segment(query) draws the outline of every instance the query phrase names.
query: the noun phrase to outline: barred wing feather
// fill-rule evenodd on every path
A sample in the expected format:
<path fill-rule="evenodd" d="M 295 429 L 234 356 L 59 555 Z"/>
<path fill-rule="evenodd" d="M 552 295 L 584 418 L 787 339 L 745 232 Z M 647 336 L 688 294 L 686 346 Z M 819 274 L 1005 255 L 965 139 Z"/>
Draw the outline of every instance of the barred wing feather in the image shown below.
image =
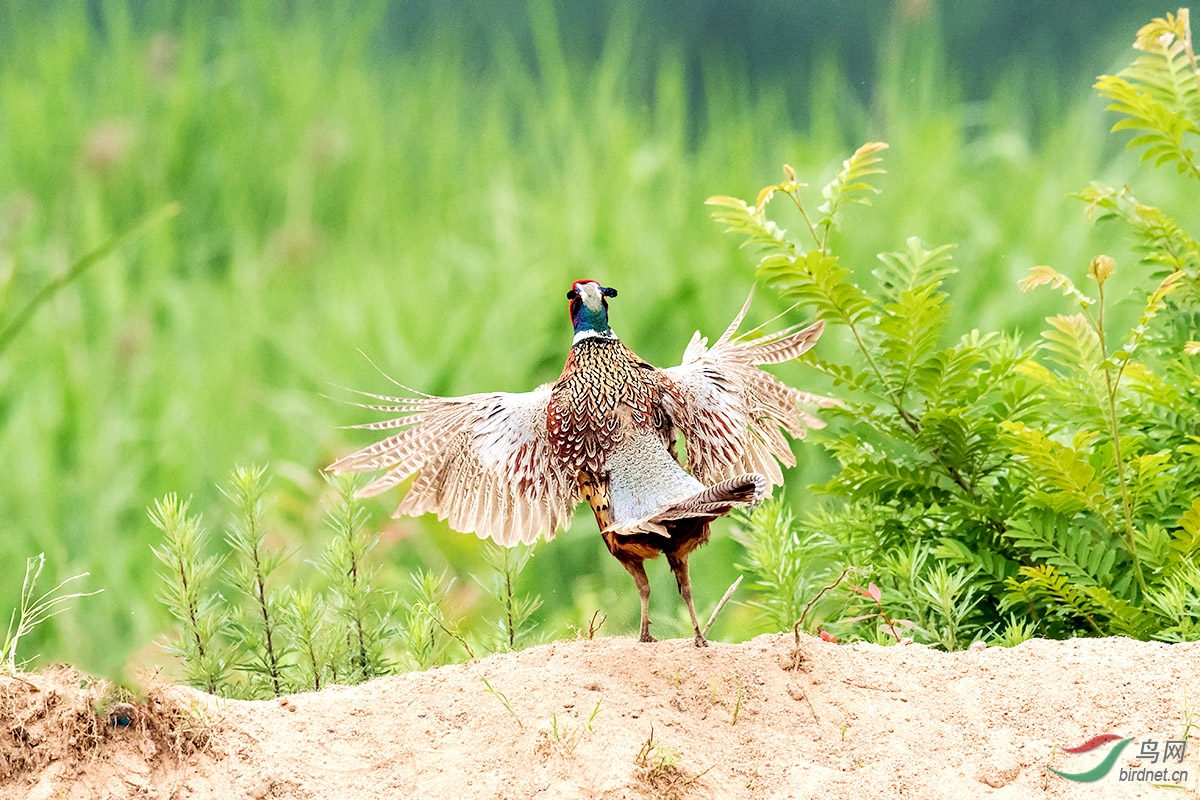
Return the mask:
<path fill-rule="evenodd" d="M 575 476 L 553 459 L 546 424 L 550 388 L 549 384 L 527 393 L 492 393 L 450 398 L 428 396 L 401 398 L 370 395 L 381 402 L 366 407 L 400 415 L 395 418 L 359 426 L 366 429 L 400 431 L 329 465 L 332 472 L 388 470 L 358 493 L 364 497 L 377 495 L 417 475 L 395 514 L 417 516 L 430 511 L 460 532 L 473 532 L 507 546 L 553 537 L 557 530 L 569 523 L 576 500 Z"/>
<path fill-rule="evenodd" d="M 734 336 L 750 304 L 749 298 L 735 319 L 711 349 L 697 331 L 686 349 L 682 365 L 664 370 L 678 391 L 673 399 L 668 392 L 668 413 L 686 442 L 689 471 L 707 486 L 746 473 L 760 473 L 774 486 L 784 482 L 780 464 L 793 467 L 796 461 L 784 433 L 803 439 L 808 429 L 824 428 L 824 423 L 806 409 L 836 406 L 838 401 L 791 388 L 758 366 L 785 362 L 801 355 L 814 345 L 825 328 L 822 320 L 802 328 L 798 325 L 753 340 Z"/>

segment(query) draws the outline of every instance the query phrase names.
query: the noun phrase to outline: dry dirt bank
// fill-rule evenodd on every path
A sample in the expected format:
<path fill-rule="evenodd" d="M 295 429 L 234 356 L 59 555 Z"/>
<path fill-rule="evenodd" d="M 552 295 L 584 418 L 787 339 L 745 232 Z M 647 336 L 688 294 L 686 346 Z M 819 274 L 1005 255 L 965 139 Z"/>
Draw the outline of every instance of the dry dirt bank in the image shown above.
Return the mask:
<path fill-rule="evenodd" d="M 947 654 L 919 646 L 836 645 L 805 637 L 796 669 L 792 637 L 780 635 L 697 650 L 685 639 L 646 645 L 622 638 L 556 643 L 458 665 L 268 702 L 221 701 L 174 686 L 152 692 L 149 712 L 135 714 L 131 725 L 89 727 L 86 714 L 96 698 L 69 672 L 0 680 L 0 733 L 0 798 L 60 798 L 458 798 L 1042 798 L 1195 797 L 1200 774 L 1195 741 L 1187 748 L 1188 792 L 1117 780 L 1119 769 L 1135 765 L 1142 741 L 1183 738 L 1187 713 L 1200 703 L 1200 644 L 1169 645 L 1118 639 L 1029 642 L 1018 647 Z M 1072 773 L 1094 767 L 1112 745 L 1074 756 L 1057 751 L 1107 732 L 1135 738 L 1104 781 L 1072 783 L 1046 771 L 1047 764 Z M 173 709 L 202 708 L 208 723 L 198 725 Z M 18 752 L 37 754 L 16 764 Z"/>

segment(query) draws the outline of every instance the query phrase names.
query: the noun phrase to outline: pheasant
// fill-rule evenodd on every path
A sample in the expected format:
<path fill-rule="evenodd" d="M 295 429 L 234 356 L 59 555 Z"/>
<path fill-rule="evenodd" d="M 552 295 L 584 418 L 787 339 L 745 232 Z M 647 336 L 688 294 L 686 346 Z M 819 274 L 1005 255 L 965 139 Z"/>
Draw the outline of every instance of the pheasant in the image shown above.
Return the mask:
<path fill-rule="evenodd" d="M 827 408 L 837 402 L 792 388 L 756 367 L 791 360 L 811 348 L 823 332 L 823 322 L 793 327 L 755 339 L 734 336 L 750 305 L 750 298 L 711 349 L 697 331 L 678 366 L 660 370 L 640 358 L 616 336 L 608 322 L 608 300 L 618 292 L 591 280 L 578 280 L 567 293 L 574 337 L 561 377 L 530 392 L 441 397 L 411 391 L 415 398 L 362 394 L 376 401 L 365 406 L 398 417 L 354 427 L 395 433 L 328 466 L 331 472 L 387 470 L 358 493 L 362 498 L 377 495 L 416 475 L 395 515 L 435 513 L 453 528 L 509 546 L 550 537 L 567 525 L 580 498 L 589 504 L 608 550 L 634 578 L 641 600 L 640 641 L 650 642 L 649 583 L 643 561 L 665 554 L 689 613 L 698 647 L 708 645 L 695 615 L 687 556 L 710 538 L 710 522 L 737 506 L 756 503 L 783 480 L 780 464 L 793 466 L 796 461 L 783 432 L 797 438 L 824 425 L 804 407 Z M 674 448 L 679 435 L 685 440 L 686 460 L 681 464 Z"/>

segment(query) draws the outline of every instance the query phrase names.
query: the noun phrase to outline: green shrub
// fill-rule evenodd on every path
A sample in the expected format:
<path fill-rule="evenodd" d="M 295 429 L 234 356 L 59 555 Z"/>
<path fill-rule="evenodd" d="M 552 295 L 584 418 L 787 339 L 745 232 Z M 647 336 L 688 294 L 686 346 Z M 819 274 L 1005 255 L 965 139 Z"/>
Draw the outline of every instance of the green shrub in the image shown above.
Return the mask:
<path fill-rule="evenodd" d="M 478 646 L 486 651 L 511 650 L 526 639 L 534 627 L 529 620 L 542 599 L 522 593 L 516 584 L 534 549 L 490 550 L 488 560 L 494 574 L 478 579 L 494 598 L 499 613 L 473 631 L 465 632 L 447 610 L 451 579 L 422 568 L 413 573 L 405 593 L 380 589 L 374 552 L 381 537 L 369 528 L 362 504 L 354 495 L 361 482 L 354 477 L 329 478 L 333 499 L 326 507 L 325 522 L 331 533 L 318 560 L 282 569 L 293 553 L 272 548 L 268 512 L 272 503 L 264 468 L 235 468 L 228 489 L 221 491 L 236 509 L 226 536 L 229 558 L 210 555 L 205 526 L 175 495 L 169 495 L 153 506 L 149 516 L 164 538 L 153 551 L 162 563 L 160 599 L 177 623 L 164 648 L 180 659 L 184 680 L 213 694 L 251 698 L 273 697 L 296 691 L 319 690 L 330 683 L 352 684 L 411 668 L 425 669 L 462 656 L 476 658 L 470 637 L 479 639 Z M 72 594 L 49 602 L 49 607 L 81 595 Z"/>
<path fill-rule="evenodd" d="M 283 587 L 275 574 L 290 554 L 268 547 L 266 532 L 267 484 L 263 467 L 234 469 L 229 490 L 223 492 L 237 509 L 227 537 L 232 565 L 222 570 L 225 559 L 206 555 L 207 537 L 200 517 L 188 514 L 187 505 L 170 494 L 151 509 L 151 520 L 164 534 L 164 542 L 153 551 L 166 568 L 159 574 L 165 589 L 160 597 L 178 623 L 165 648 L 180 659 L 188 683 L 215 694 L 253 698 L 272 697 L 294 691 L 317 689 L 328 682 L 355 683 L 394 671 L 389 656 L 402 635 L 395 623 L 395 595 L 375 589 L 366 556 L 378 541 L 378 535 L 365 532 L 362 505 L 353 498 L 353 481 L 330 481 L 339 498 L 328 509 L 327 522 L 334 532 L 317 567 L 318 576 L 304 575 L 304 589 Z"/>
<path fill-rule="evenodd" d="M 1142 310 L 1132 330 L 1113 330 L 1108 289 L 1117 268 L 1112 258 L 1098 255 L 1087 269 L 1094 299 L 1052 267 L 1036 267 L 1020 288 L 1051 285 L 1070 297 L 1079 312 L 1050 317 L 1039 341 L 1024 344 L 1015 333 L 969 331 L 952 340 L 945 329 L 951 305 L 944 281 L 956 271 L 950 246 L 932 247 L 912 237 L 898 252 L 880 254 L 873 284 L 860 285 L 831 242 L 848 202 L 869 203 L 884 144 L 871 142 L 858 150 L 824 191 L 815 215 L 790 166 L 782 183 L 764 188 L 753 205 L 731 197 L 711 197 L 716 217 L 758 252 L 757 276 L 784 298 L 842 328 L 851 347 L 841 359 L 833 348 L 816 348 L 808 360 L 846 400 L 823 442 L 840 469 L 819 491 L 822 507 L 801 519 L 789 540 L 798 561 L 825 562 L 830 546 L 814 536 L 832 537 L 843 560 L 878 583 L 889 617 L 905 616 L 916 639 L 954 649 L 982 636 L 1013 643 L 1031 635 L 1115 634 L 1172 640 L 1200 638 L 1200 381 L 1197 376 L 1195 331 L 1200 330 L 1200 245 L 1162 210 L 1139 203 L 1130 190 L 1094 186 L 1080 194 L 1092 216 L 1124 221 L 1136 239 L 1141 262 L 1134 296 Z M 1142 53 L 1130 68 L 1095 85 L 1123 117 L 1113 128 L 1140 131 L 1130 144 L 1158 166 L 1174 165 L 1183 179 L 1200 179 L 1193 145 L 1200 130 L 1200 75 L 1183 11 L 1142 28 L 1135 45 Z M 805 624 L 827 627 L 835 614 L 858 621 L 875 611 L 862 590 L 829 594 Z M 766 605 L 794 615 L 801 602 L 798 580 L 776 578 L 769 559 L 755 557 Z M 746 527 L 753 553 L 776 537 L 773 506 L 763 506 Z M 799 213 L 801 236 L 790 236 L 767 211 L 778 194 L 789 198 Z"/>

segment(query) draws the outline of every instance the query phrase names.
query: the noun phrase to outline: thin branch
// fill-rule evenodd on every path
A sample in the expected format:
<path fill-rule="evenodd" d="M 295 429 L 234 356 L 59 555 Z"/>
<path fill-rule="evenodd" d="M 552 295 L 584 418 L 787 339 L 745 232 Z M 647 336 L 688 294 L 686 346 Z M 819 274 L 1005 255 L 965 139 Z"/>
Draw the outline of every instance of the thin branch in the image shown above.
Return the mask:
<path fill-rule="evenodd" d="M 459 642 L 473 662 L 479 661 L 477 657 L 463 635 L 447 626 L 436 614 L 429 614 L 429 618 L 447 635 Z"/>
<path fill-rule="evenodd" d="M 1122 500 L 1126 543 L 1130 554 L 1135 577 L 1144 597 L 1149 593 L 1141 567 L 1133 528 L 1132 507 L 1120 443 L 1120 435 L 1119 420 L 1116 407 L 1116 398 L 1121 372 L 1114 381 L 1111 368 L 1107 363 L 1108 357 L 1104 326 L 1104 292 L 1103 283 L 1099 281 L 1099 302 L 1097 332 L 1100 346 L 1108 405 L 1110 429 Z"/>
<path fill-rule="evenodd" d="M 787 193 L 797 207 L 809 230 L 813 238 L 814 242 L 822 252 L 826 252 L 824 243 L 818 235 L 805 209 L 799 196 L 799 188 Z"/>
<path fill-rule="evenodd" d="M 744 576 L 739 575 L 736 580 L 732 583 L 714 609 L 705 626 L 702 631 L 702 635 L 706 638 L 710 629 L 714 623 L 717 617 L 725 605 L 732 596 L 742 581 Z"/>
<path fill-rule="evenodd" d="M 825 593 L 837 587 L 854 568 L 852 567 L 846 567 L 834 582 L 822 588 L 812 600 L 805 606 L 799 619 L 795 624 L 793 628 L 796 646 L 799 647 L 799 635 L 800 629 L 803 624 L 810 609 Z"/>

